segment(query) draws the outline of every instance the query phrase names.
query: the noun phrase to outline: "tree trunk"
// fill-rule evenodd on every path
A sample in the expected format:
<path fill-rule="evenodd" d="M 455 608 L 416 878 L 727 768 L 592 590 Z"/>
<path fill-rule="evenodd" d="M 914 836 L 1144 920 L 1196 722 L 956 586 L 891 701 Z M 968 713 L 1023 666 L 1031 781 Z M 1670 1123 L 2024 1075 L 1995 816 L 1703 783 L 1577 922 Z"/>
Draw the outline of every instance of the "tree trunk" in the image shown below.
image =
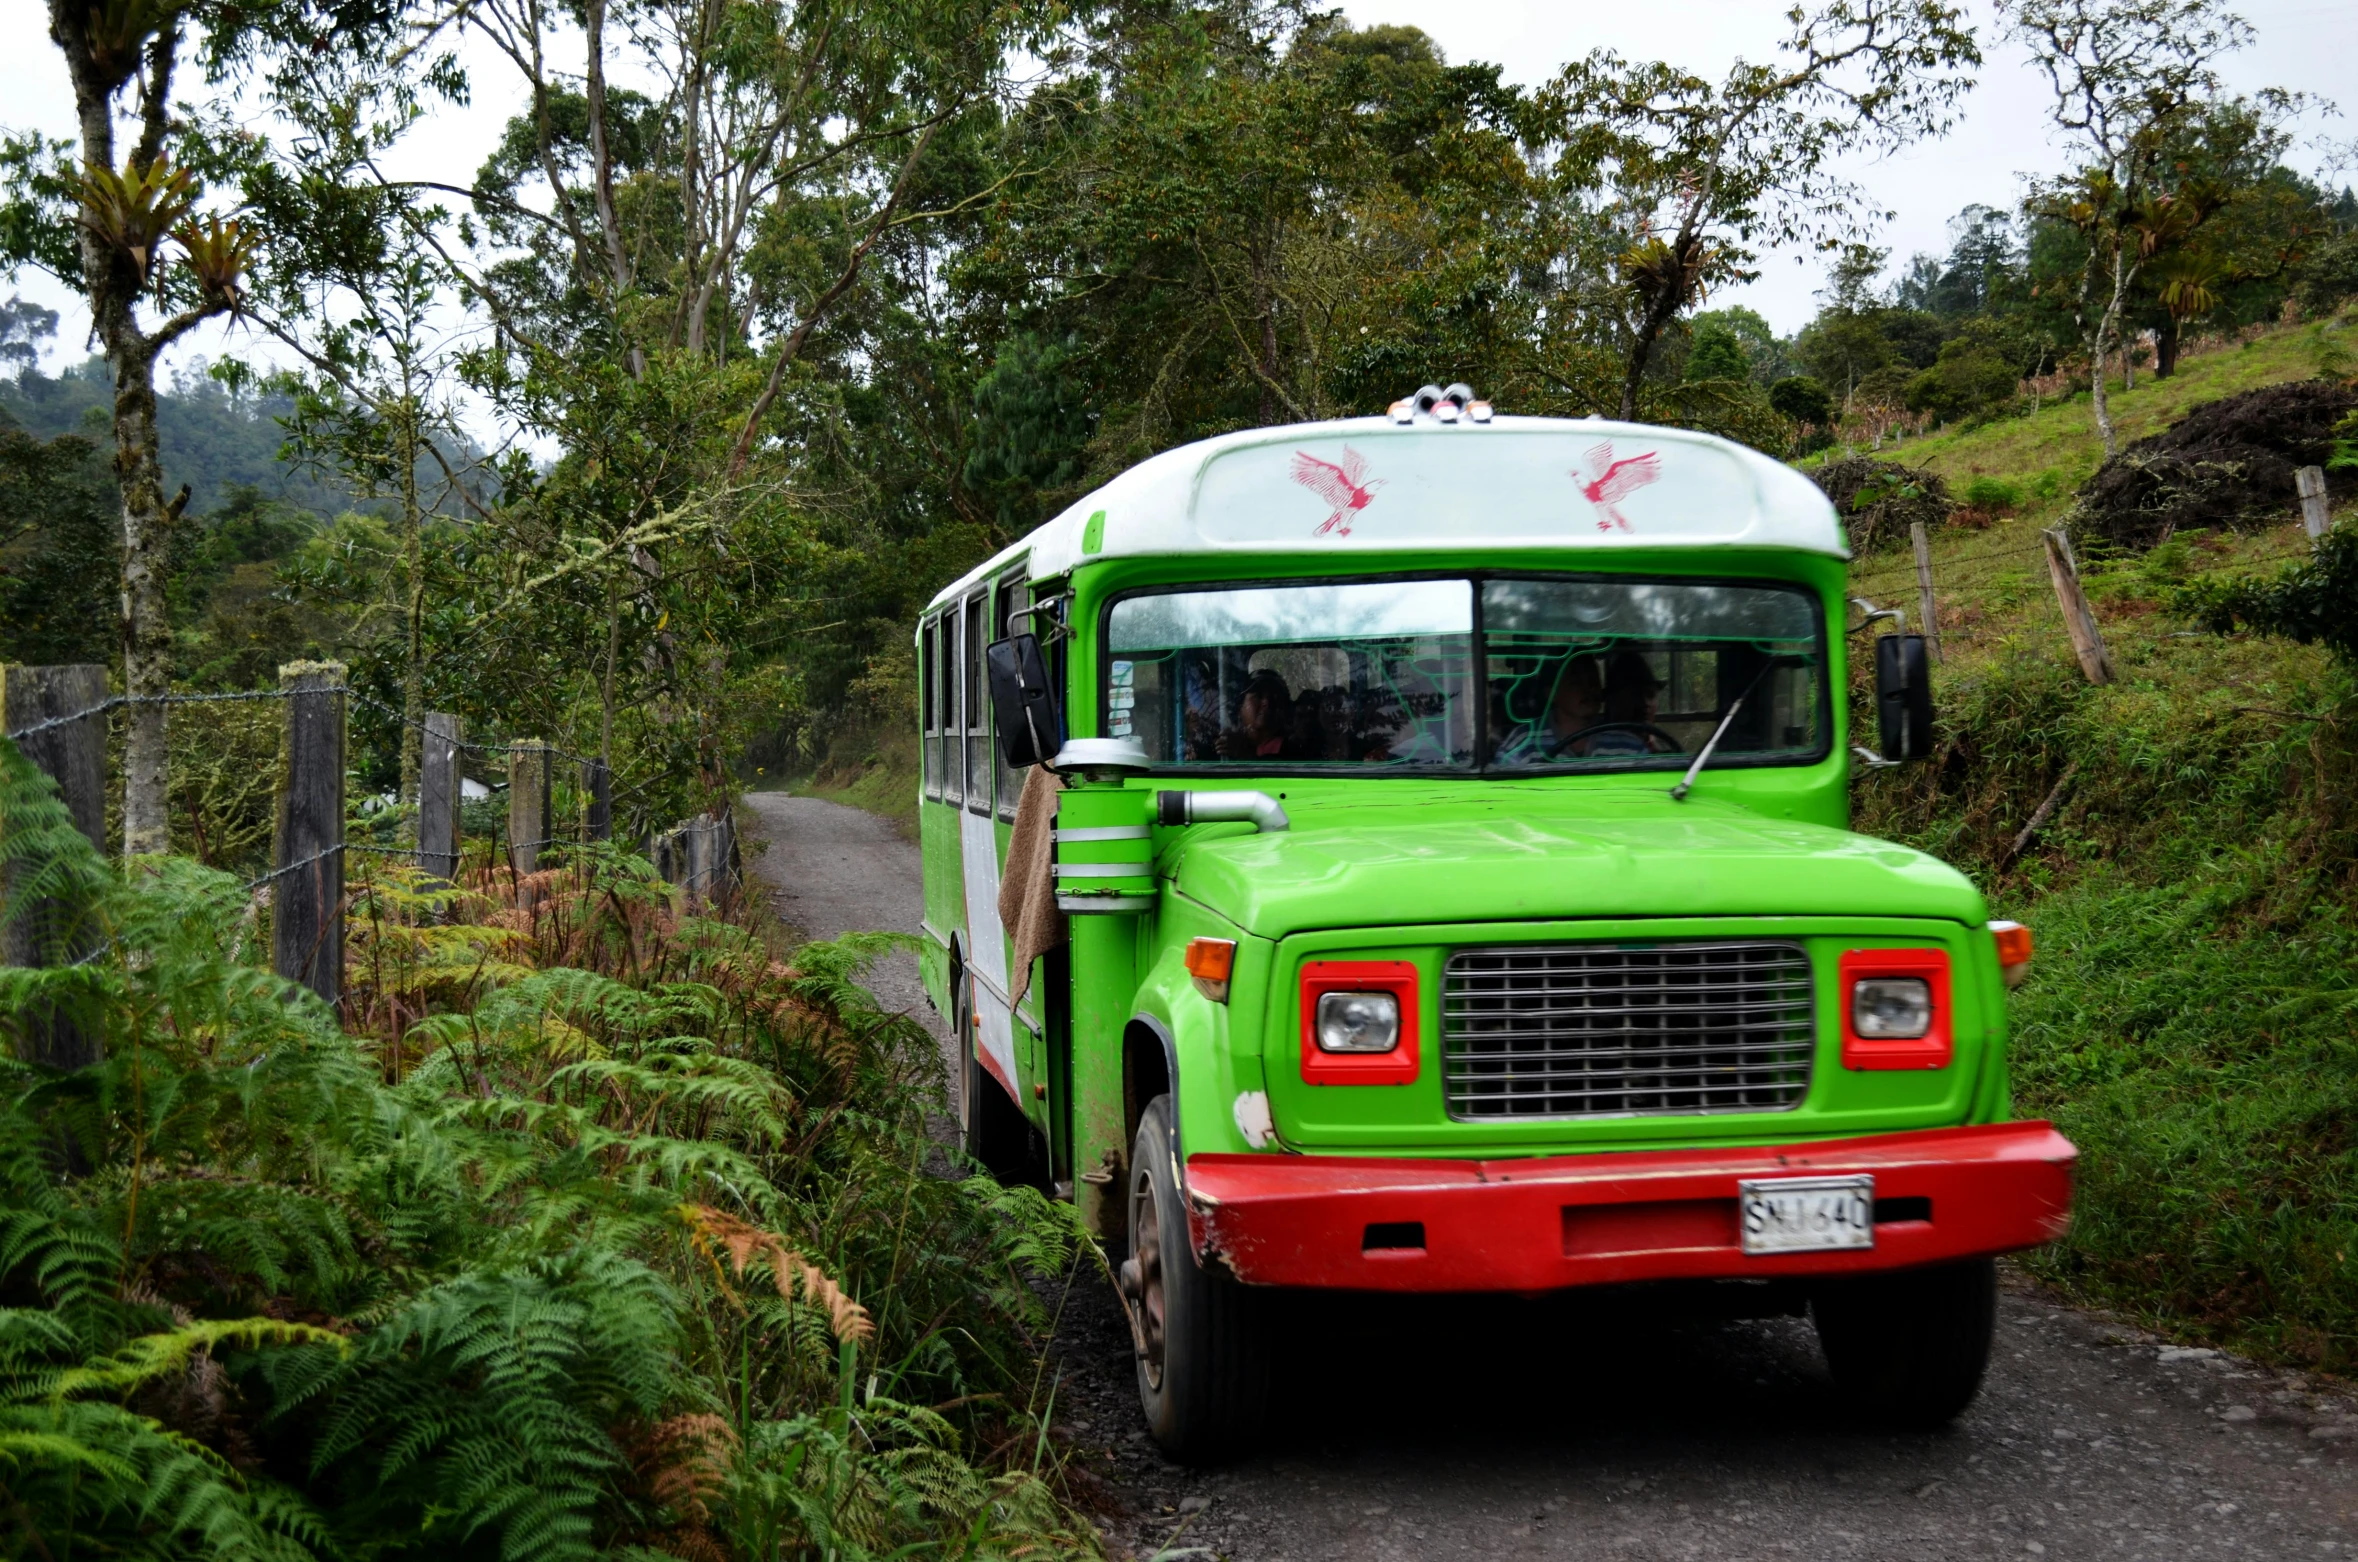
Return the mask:
<path fill-rule="evenodd" d="M 2180 325 L 2175 315 L 2166 315 L 2156 334 L 2156 357 L 2155 376 L 2157 380 L 2166 380 L 2174 374 L 2180 348 Z"/>
<path fill-rule="evenodd" d="M 114 427 L 117 443 L 115 467 L 122 498 L 124 526 L 121 555 L 122 644 L 126 695 L 136 702 L 128 710 L 123 811 L 125 856 L 159 854 L 169 850 L 168 815 L 169 770 L 167 708 L 160 700 L 170 692 L 173 649 L 166 588 L 170 535 L 179 506 L 165 504 L 162 489 L 151 347 L 131 329 L 108 333 L 108 354 L 116 369 Z"/>
<path fill-rule="evenodd" d="M 1632 343 L 1617 415 L 1622 421 L 1635 421 L 1638 391 L 1650 361 L 1651 350 L 1679 306 L 1679 289 L 1673 285 L 1657 288 L 1649 299 Z"/>
<path fill-rule="evenodd" d="M 586 0 L 585 23 L 587 52 L 585 90 L 594 202 L 608 262 L 612 289 L 608 307 L 620 326 L 622 301 L 631 284 L 630 268 L 620 228 L 613 189 L 610 143 L 607 128 L 607 87 L 603 58 L 603 37 L 607 0 Z M 634 343 L 627 349 L 626 362 L 633 379 L 644 377 L 646 361 L 642 350 Z"/>
<path fill-rule="evenodd" d="M 180 506 L 164 502 L 153 380 L 155 356 L 164 339 L 141 331 L 135 314 L 153 256 L 138 262 L 87 222 L 79 223 L 80 286 L 114 378 L 115 468 L 123 509 L 120 612 L 126 694 L 134 700 L 127 722 L 123 824 L 126 857 L 168 850 L 167 708 L 159 701 L 171 688 L 172 642 L 165 589 L 170 532 Z M 51 0 L 51 36 L 65 57 L 75 94 L 84 170 L 115 170 L 114 100 L 137 77 L 140 129 L 126 168 L 145 168 L 163 153 L 179 24 L 171 19 L 132 49 L 121 36 L 94 43 L 92 34 L 110 13 L 64 0 Z"/>
<path fill-rule="evenodd" d="M 404 395 L 399 445 L 402 464 L 401 483 L 406 633 L 403 690 L 404 722 L 401 743 L 400 798 L 422 802 L 420 783 L 422 775 L 424 716 L 422 626 L 425 585 L 422 558 L 422 518 L 416 471 L 419 448 L 419 407 L 415 395 Z"/>
<path fill-rule="evenodd" d="M 2119 245 L 2116 240 L 2112 258 L 2113 283 L 2109 301 L 2098 322 L 2092 346 L 2092 408 L 2107 460 L 2118 454 L 2118 440 L 2109 405 L 2109 391 L 2105 369 L 2105 349 L 2117 335 L 2124 310 L 2126 292 L 2130 277 Z M 2128 358 L 2128 347 L 2124 343 L 2120 353 L 2125 364 Z"/>

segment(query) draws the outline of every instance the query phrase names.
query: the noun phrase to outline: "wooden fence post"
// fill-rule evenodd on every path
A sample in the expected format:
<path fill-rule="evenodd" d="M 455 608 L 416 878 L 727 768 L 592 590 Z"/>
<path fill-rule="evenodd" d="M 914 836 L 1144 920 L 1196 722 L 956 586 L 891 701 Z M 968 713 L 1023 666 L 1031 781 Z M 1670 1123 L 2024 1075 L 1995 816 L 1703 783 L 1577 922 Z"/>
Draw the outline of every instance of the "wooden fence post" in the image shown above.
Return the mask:
<path fill-rule="evenodd" d="M 2066 537 L 2060 530 L 2043 530 L 2042 534 L 2054 587 L 2077 658 L 2089 682 L 2101 685 L 2113 682 L 2116 673 L 2080 583 L 2075 561 Z"/>
<path fill-rule="evenodd" d="M 339 663 L 294 662 L 279 669 L 286 710 L 282 733 L 270 898 L 274 971 L 310 989 L 332 1005 L 339 1002 L 343 959 L 342 918 L 346 748 L 346 667 Z"/>
<path fill-rule="evenodd" d="M 2323 468 L 2309 465 L 2296 471 L 2296 488 L 2300 498 L 2306 534 L 2313 540 L 2323 538 L 2330 529 L 2329 503 Z"/>
<path fill-rule="evenodd" d="M 711 898 L 715 841 L 715 834 L 709 814 L 700 814 L 686 822 L 683 831 L 686 862 L 682 886 L 689 904 L 696 907 L 706 904 Z"/>
<path fill-rule="evenodd" d="M 609 767 L 601 760 L 584 760 L 581 765 L 581 786 L 586 800 L 583 820 L 584 838 L 589 841 L 607 841 L 612 836 L 611 775 Z"/>
<path fill-rule="evenodd" d="M 516 741 L 509 749 L 509 850 L 511 866 L 519 879 L 538 870 L 544 848 L 550 844 L 551 785 L 550 750 L 538 739 Z"/>
<path fill-rule="evenodd" d="M 445 886 L 455 882 L 461 836 L 460 811 L 463 798 L 463 781 L 458 760 L 464 725 L 456 714 L 428 712 L 425 717 L 421 754 L 418 841 L 420 870 Z"/>
<path fill-rule="evenodd" d="M 106 720 L 96 713 L 17 739 L 21 753 L 55 782 L 72 820 L 101 856 L 105 856 Z M 108 697 L 106 667 L 92 663 L 37 667 L 10 665 L 0 669 L 0 732 L 17 732 L 83 711 L 94 712 Z M 72 926 L 73 907 L 46 901 L 24 906 L 9 904 L 0 963 L 27 967 L 80 958 L 89 952 L 93 941 Z M 26 1061 L 63 1070 L 81 1069 L 98 1061 L 98 1043 L 70 1021 L 55 1014 L 25 1017 L 20 1032 L 20 1056 Z"/>
<path fill-rule="evenodd" d="M 1920 599 L 1921 627 L 1931 659 L 1936 664 L 1942 660 L 1938 629 L 1928 529 L 1924 522 L 1914 522 L 1910 527 Z"/>

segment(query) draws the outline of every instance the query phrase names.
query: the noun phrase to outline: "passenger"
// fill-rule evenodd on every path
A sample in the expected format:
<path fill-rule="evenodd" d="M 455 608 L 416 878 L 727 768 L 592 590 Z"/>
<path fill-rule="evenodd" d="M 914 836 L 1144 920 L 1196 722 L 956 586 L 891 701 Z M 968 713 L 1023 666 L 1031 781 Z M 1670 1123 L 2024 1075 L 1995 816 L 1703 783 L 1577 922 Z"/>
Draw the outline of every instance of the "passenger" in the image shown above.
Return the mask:
<path fill-rule="evenodd" d="M 1217 751 L 1222 759 L 1286 758 L 1287 741 L 1293 725 L 1293 697 L 1282 676 L 1270 668 L 1252 675 L 1238 704 L 1236 726 L 1220 734 Z"/>

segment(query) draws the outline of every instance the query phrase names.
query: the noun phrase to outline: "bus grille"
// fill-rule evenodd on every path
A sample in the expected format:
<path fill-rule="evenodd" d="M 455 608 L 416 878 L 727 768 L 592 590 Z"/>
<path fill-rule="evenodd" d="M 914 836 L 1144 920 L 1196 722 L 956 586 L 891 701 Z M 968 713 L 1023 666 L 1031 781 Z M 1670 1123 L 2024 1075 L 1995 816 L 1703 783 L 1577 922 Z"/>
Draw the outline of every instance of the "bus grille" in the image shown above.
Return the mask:
<path fill-rule="evenodd" d="M 1569 945 L 1458 950 L 1446 964 L 1442 1016 L 1445 1088 L 1449 1113 L 1457 1119 L 1771 1111 L 1796 1107 L 1806 1094 L 1815 1044 L 1814 995 L 1809 958 L 1796 944 L 1746 941 L 1643 946 Z"/>

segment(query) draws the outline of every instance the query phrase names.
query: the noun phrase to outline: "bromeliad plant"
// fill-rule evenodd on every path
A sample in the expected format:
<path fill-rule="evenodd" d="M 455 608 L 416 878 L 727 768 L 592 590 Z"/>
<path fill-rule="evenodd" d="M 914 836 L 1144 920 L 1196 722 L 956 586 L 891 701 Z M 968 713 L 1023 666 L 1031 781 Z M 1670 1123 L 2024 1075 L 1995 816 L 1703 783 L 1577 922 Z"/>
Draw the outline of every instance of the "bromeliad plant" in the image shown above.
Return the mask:
<path fill-rule="evenodd" d="M 940 1068 L 929 1036 L 877 1008 L 855 979 L 888 941 L 856 938 L 778 959 L 748 927 L 678 914 L 644 863 L 604 850 L 532 879 L 436 889 L 407 871 L 362 880 L 349 913 L 352 1036 L 328 1006 L 268 972 L 260 911 L 234 878 L 173 858 L 124 878 L 77 834 L 42 777 L 0 743 L 0 836 L 13 926 L 40 925 L 52 965 L 0 974 L 0 1389 L 0 1554 L 436 1557 L 1014 1555 L 1094 1554 L 1093 1532 L 1058 1501 L 1030 1401 L 1043 1322 L 1027 1279 L 1080 1257 L 1070 1225 L 1037 1196 L 954 1179 L 923 1129 Z M 99 1051 L 90 1067 L 59 1068 L 61 1036 Z"/>

